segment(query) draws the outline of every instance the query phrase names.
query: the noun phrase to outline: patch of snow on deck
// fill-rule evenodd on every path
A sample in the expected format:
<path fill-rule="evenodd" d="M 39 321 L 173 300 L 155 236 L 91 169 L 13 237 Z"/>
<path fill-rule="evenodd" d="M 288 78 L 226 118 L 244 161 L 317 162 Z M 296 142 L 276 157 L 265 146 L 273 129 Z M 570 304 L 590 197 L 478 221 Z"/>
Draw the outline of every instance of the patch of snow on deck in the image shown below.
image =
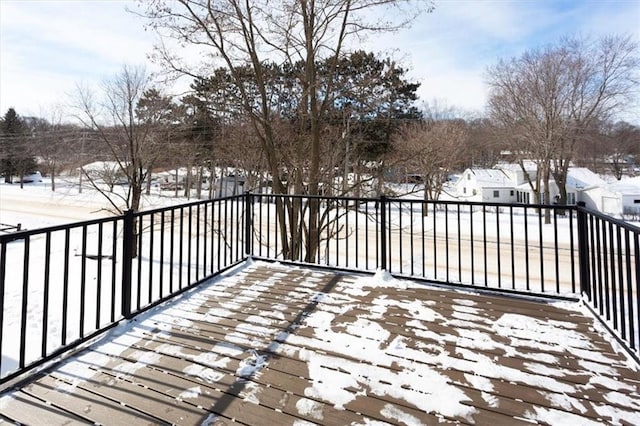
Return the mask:
<path fill-rule="evenodd" d="M 386 404 L 380 412 L 383 416 L 389 419 L 398 421 L 407 425 L 417 425 L 423 423 L 417 418 L 409 414 L 404 412 L 397 407 L 390 404 Z"/>
<path fill-rule="evenodd" d="M 599 426 L 603 423 L 597 421 L 591 420 L 582 416 L 554 409 L 545 408 L 545 407 L 534 406 L 534 412 L 528 411 L 523 418 L 552 425 L 569 425 L 567 424 L 585 426 Z"/>
<path fill-rule="evenodd" d="M 236 372 L 236 376 L 240 378 L 248 378 L 257 375 L 260 371 L 266 365 L 267 361 L 267 356 L 258 354 L 257 351 L 251 350 L 248 357 L 242 360 Z"/>
<path fill-rule="evenodd" d="M 323 405 L 316 401 L 305 398 L 300 398 L 296 403 L 296 408 L 299 414 L 306 417 L 310 417 L 317 420 L 323 420 Z"/>
<path fill-rule="evenodd" d="M 179 394 L 176 399 L 179 401 L 181 401 L 185 399 L 193 399 L 197 398 L 201 395 L 202 391 L 203 390 L 199 387 L 201 386 L 195 386 L 184 391 Z"/>

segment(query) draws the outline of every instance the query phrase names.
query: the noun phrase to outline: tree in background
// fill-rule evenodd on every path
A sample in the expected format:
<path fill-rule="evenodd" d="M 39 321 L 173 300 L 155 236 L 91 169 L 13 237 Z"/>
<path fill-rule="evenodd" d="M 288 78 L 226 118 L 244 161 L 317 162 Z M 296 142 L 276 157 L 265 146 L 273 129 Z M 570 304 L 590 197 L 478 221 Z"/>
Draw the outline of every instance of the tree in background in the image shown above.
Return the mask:
<path fill-rule="evenodd" d="M 539 203 L 550 202 L 550 179 L 554 178 L 560 192 L 560 204 L 566 203 L 566 181 L 568 169 L 575 156 L 577 146 L 595 122 L 609 120 L 617 113 L 624 111 L 636 89 L 640 60 L 638 54 L 638 47 L 630 36 L 608 36 L 596 40 L 571 38 L 563 39 L 559 43 L 528 51 L 519 57 L 500 61 L 487 72 L 490 88 L 489 109 L 492 119 L 502 128 L 504 136 L 512 141 L 512 149 L 517 155 L 521 166 L 525 160 L 533 160 L 537 166 L 536 183 L 530 182 Z M 546 221 L 550 223 L 550 211 L 546 210 Z"/>
<path fill-rule="evenodd" d="M 631 124 L 623 121 L 613 122 L 597 122 L 584 136 L 584 141 L 580 144 L 576 157 L 576 163 L 582 166 L 589 167 L 597 173 L 609 173 L 619 180 L 627 173 L 634 173 L 634 168 L 640 161 L 640 127 Z"/>
<path fill-rule="evenodd" d="M 13 177 L 18 176 L 21 188 L 23 187 L 23 180 L 26 173 L 35 171 L 36 163 L 32 153 L 31 139 L 29 130 L 23 118 L 18 115 L 14 108 L 9 108 L 0 122 L 0 172 L 4 177 L 6 183 L 13 183 Z"/>
<path fill-rule="evenodd" d="M 617 180 L 621 180 L 623 175 L 627 172 L 630 166 L 637 164 L 640 159 L 640 128 L 625 122 L 618 122 L 603 126 L 602 136 L 604 137 L 603 144 L 607 148 L 606 157 L 606 163 L 609 172 L 613 174 Z"/>
<path fill-rule="evenodd" d="M 31 130 L 34 140 L 34 153 L 38 156 L 40 170 L 50 178 L 52 192 L 56 190 L 56 179 L 61 170 L 72 165 L 73 156 L 68 155 L 76 150 L 75 142 L 80 140 L 82 135 L 82 131 L 78 126 L 70 124 L 66 124 L 62 122 L 62 109 L 53 106 L 46 118 L 38 118 L 33 121 Z"/>
<path fill-rule="evenodd" d="M 460 168 L 464 162 L 461 154 L 465 148 L 469 133 L 466 122 L 461 119 L 456 118 L 452 110 L 426 106 L 425 119 L 406 123 L 393 138 L 393 157 L 395 161 L 395 165 L 404 168 L 409 175 L 419 176 L 424 190 L 424 201 L 437 200 L 442 192 L 444 185 L 448 180 L 449 175 Z M 426 206 L 422 213 L 427 214 L 428 210 Z"/>
<path fill-rule="evenodd" d="M 144 69 L 125 66 L 122 71 L 106 82 L 99 99 L 95 94 L 83 88 L 78 88 L 78 117 L 108 152 L 109 159 L 117 164 L 118 171 L 126 180 L 127 184 L 123 191 L 105 188 L 88 173 L 83 173 L 90 181 L 93 187 L 105 196 L 116 213 L 122 214 L 127 209 L 138 211 L 145 183 L 163 150 L 162 138 L 158 137 L 157 128 L 167 121 L 167 112 L 162 109 L 167 107 L 167 101 L 156 92 L 150 90 L 150 80 Z"/>
<path fill-rule="evenodd" d="M 505 142 L 504 136 L 497 132 L 492 122 L 486 118 L 476 118 L 467 120 L 468 134 L 467 142 L 461 154 L 463 160 L 462 169 L 474 167 L 485 168 L 490 168 L 502 161 L 513 161 L 511 154 L 511 148 L 509 144 Z"/>
<path fill-rule="evenodd" d="M 407 71 L 390 58 L 379 59 L 372 52 L 356 51 L 341 60 L 337 69 L 334 102 L 339 119 L 334 122 L 342 126 L 341 131 L 344 146 L 340 152 L 343 163 L 340 167 L 343 171 L 343 195 L 360 195 L 361 177 L 362 168 L 366 164 L 375 164 L 376 188 L 377 195 L 382 195 L 387 156 L 392 150 L 392 135 L 407 122 L 418 121 L 422 118 L 422 113 L 414 104 L 417 99 L 416 92 L 420 84 L 406 80 Z M 353 186 L 346 185 L 348 171 L 354 173 Z"/>
<path fill-rule="evenodd" d="M 174 125 L 178 119 L 178 107 L 174 103 L 172 97 L 164 95 L 156 88 L 149 88 L 144 91 L 135 106 L 135 117 L 138 123 L 138 127 L 144 128 L 142 146 L 138 147 L 138 152 L 141 158 L 140 161 L 144 166 L 147 172 L 144 179 L 147 196 L 150 194 L 151 184 L 151 174 L 154 168 L 158 163 L 166 160 L 169 153 L 167 147 L 168 141 L 171 135 Z"/>
<path fill-rule="evenodd" d="M 323 60 L 327 60 L 327 72 L 323 74 L 331 77 L 345 51 L 345 45 L 348 40 L 372 31 L 392 30 L 407 22 L 400 6 L 412 6 L 413 2 L 402 0 L 334 0 L 312 1 L 304 0 L 272 1 L 262 0 L 249 2 L 234 0 L 202 2 L 193 0 L 165 1 L 159 0 L 146 4 L 146 15 L 150 20 L 150 26 L 162 35 L 173 37 L 181 43 L 200 47 L 203 57 L 219 59 L 229 72 L 237 91 L 242 109 L 262 146 L 273 182 L 273 192 L 284 193 L 285 186 L 281 178 L 282 155 L 278 148 L 278 137 L 275 126 L 281 123 L 267 88 L 271 80 L 270 65 L 275 63 L 296 73 L 300 91 L 288 93 L 295 96 L 298 129 L 304 131 L 310 148 L 303 150 L 298 144 L 295 148 L 308 155 L 304 170 L 307 183 L 301 186 L 300 179 L 294 179 L 295 193 L 319 194 L 321 167 L 321 140 L 326 123 L 327 111 L 332 107 L 333 99 L 322 94 L 334 93 L 335 81 L 322 81 L 318 66 Z M 169 69 L 184 74 L 202 78 L 212 69 L 211 64 L 204 68 L 204 74 L 194 67 L 182 63 L 175 53 L 160 49 L 156 55 Z M 298 225 L 294 225 L 289 239 L 283 232 L 282 246 L 285 257 L 297 257 L 304 245 L 303 236 L 296 235 Z M 309 206 L 309 222 L 312 229 L 308 229 L 309 247 L 317 248 L 319 204 L 313 201 Z M 301 214 L 294 206 L 278 206 L 278 218 L 283 228 L 288 223 L 297 224 Z M 395 12 L 385 16 L 386 21 L 367 22 L 366 18 L 373 16 L 386 5 Z M 389 17 L 400 18 L 401 22 L 395 25 L 389 24 Z M 310 260 L 316 256 L 311 250 L 305 256 Z M 248 71 L 252 81 L 246 80 Z"/>

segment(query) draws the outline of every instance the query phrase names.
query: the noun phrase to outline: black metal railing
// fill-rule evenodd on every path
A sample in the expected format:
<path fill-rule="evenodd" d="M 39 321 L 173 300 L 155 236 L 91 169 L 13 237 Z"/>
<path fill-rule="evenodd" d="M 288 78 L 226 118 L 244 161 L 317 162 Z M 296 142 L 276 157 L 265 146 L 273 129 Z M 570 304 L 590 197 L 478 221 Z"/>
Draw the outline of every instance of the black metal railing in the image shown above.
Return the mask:
<path fill-rule="evenodd" d="M 23 372 L 36 367 L 83 343 L 123 320 L 158 304 L 245 259 L 242 242 L 245 198 L 241 196 L 205 201 L 135 213 L 130 211 L 121 216 L 20 232 L 0 236 L 0 384 L 8 382 Z"/>
<path fill-rule="evenodd" d="M 315 264 L 339 268 L 366 270 L 384 269 L 396 275 L 427 279 L 432 281 L 556 295 L 575 295 L 579 290 L 577 286 L 578 266 L 576 209 L 553 206 L 511 205 L 492 203 L 462 203 L 446 201 L 428 201 L 384 198 L 371 199 L 260 195 L 252 195 L 252 243 L 247 252 L 257 257 Z M 314 217 L 314 207 L 319 211 Z"/>
<path fill-rule="evenodd" d="M 640 363 L 640 228 L 595 211 L 588 210 L 582 205 L 577 208 L 580 240 L 580 280 L 582 293 L 590 308 L 635 357 Z"/>
<path fill-rule="evenodd" d="M 639 228 L 581 207 L 409 200 L 383 197 L 376 199 L 319 197 L 264 194 L 248 194 L 140 212 L 129 212 L 121 216 L 0 236 L 0 385 L 105 331 L 124 318 L 130 318 L 251 257 L 358 271 L 387 270 L 395 275 L 443 283 L 546 296 L 578 298 L 582 293 L 586 302 L 636 358 L 640 315 L 639 279 Z"/>

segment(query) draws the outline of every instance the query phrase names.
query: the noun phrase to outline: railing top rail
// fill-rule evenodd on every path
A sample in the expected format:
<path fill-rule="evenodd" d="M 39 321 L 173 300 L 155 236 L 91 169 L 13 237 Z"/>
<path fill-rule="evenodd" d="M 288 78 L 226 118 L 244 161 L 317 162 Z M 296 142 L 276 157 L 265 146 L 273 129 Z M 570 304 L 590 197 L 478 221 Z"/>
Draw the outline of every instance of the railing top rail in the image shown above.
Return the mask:
<path fill-rule="evenodd" d="M 356 197 L 342 196 L 294 194 L 262 193 L 255 193 L 251 192 L 252 197 L 269 198 L 313 199 L 322 200 L 358 201 L 365 202 L 378 202 L 382 199 L 390 203 L 411 203 L 420 204 L 425 203 L 429 204 L 450 205 L 457 205 L 461 204 L 474 206 L 505 207 L 515 207 L 533 209 L 576 210 L 576 205 L 538 204 L 509 203 L 499 202 L 488 202 L 472 201 L 450 200 L 426 200 L 383 196 L 381 197 Z"/>
<path fill-rule="evenodd" d="M 245 194 L 239 194 L 237 195 L 233 195 L 217 198 L 208 199 L 204 200 L 199 200 L 188 202 L 189 203 L 178 204 L 162 207 L 155 208 L 153 209 L 141 210 L 134 213 L 136 217 L 140 216 L 153 214 L 160 213 L 164 211 L 177 210 L 175 209 L 194 207 L 200 205 L 208 204 L 212 202 L 217 202 L 233 200 L 243 198 Z"/>
<path fill-rule="evenodd" d="M 0 235 L 0 243 L 5 243 L 20 239 L 24 239 L 33 235 L 62 231 L 73 228 L 80 228 L 86 226 L 96 225 L 102 223 L 110 223 L 118 220 L 122 220 L 123 216 L 119 215 L 107 217 L 76 222 L 72 222 L 27 230 L 23 230 L 7 234 Z"/>

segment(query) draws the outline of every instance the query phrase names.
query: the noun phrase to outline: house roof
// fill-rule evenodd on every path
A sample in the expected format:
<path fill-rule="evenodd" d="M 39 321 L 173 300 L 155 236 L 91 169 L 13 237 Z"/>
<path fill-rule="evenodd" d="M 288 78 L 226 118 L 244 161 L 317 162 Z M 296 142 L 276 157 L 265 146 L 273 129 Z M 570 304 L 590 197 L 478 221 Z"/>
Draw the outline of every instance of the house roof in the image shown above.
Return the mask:
<path fill-rule="evenodd" d="M 494 168 L 513 172 L 522 172 L 522 166 L 517 163 L 498 163 Z M 537 170 L 537 164 L 533 161 L 529 160 L 525 160 L 523 163 L 525 170 L 531 173 L 535 173 Z"/>
<path fill-rule="evenodd" d="M 636 194 L 640 194 L 640 176 L 630 178 L 625 178 L 607 185 L 607 189 L 612 192 L 616 192 L 627 195 Z"/>
<path fill-rule="evenodd" d="M 469 172 L 474 175 L 478 186 L 483 187 L 513 187 L 513 182 L 508 175 L 501 170 L 495 169 L 469 169 Z"/>
<path fill-rule="evenodd" d="M 519 424 L 524 422 L 562 424 L 640 423 L 640 373 L 635 364 L 614 348 L 602 328 L 578 302 L 545 303 L 533 300 L 443 289 L 393 278 L 382 271 L 373 277 L 250 261 L 241 269 L 215 279 L 176 300 L 152 310 L 110 333 L 83 353 L 0 398 L 1 415 L 16 422 L 62 423 L 67 422 L 209 424 L 234 421 L 246 424 L 294 424 L 304 422 L 331 424 L 365 424 L 384 422 L 399 424 L 471 423 L 480 424 Z"/>
<path fill-rule="evenodd" d="M 567 179 L 567 186 L 568 186 L 581 190 L 589 189 L 595 187 L 606 187 L 606 182 L 595 173 L 588 168 L 574 167 L 568 168 Z"/>

